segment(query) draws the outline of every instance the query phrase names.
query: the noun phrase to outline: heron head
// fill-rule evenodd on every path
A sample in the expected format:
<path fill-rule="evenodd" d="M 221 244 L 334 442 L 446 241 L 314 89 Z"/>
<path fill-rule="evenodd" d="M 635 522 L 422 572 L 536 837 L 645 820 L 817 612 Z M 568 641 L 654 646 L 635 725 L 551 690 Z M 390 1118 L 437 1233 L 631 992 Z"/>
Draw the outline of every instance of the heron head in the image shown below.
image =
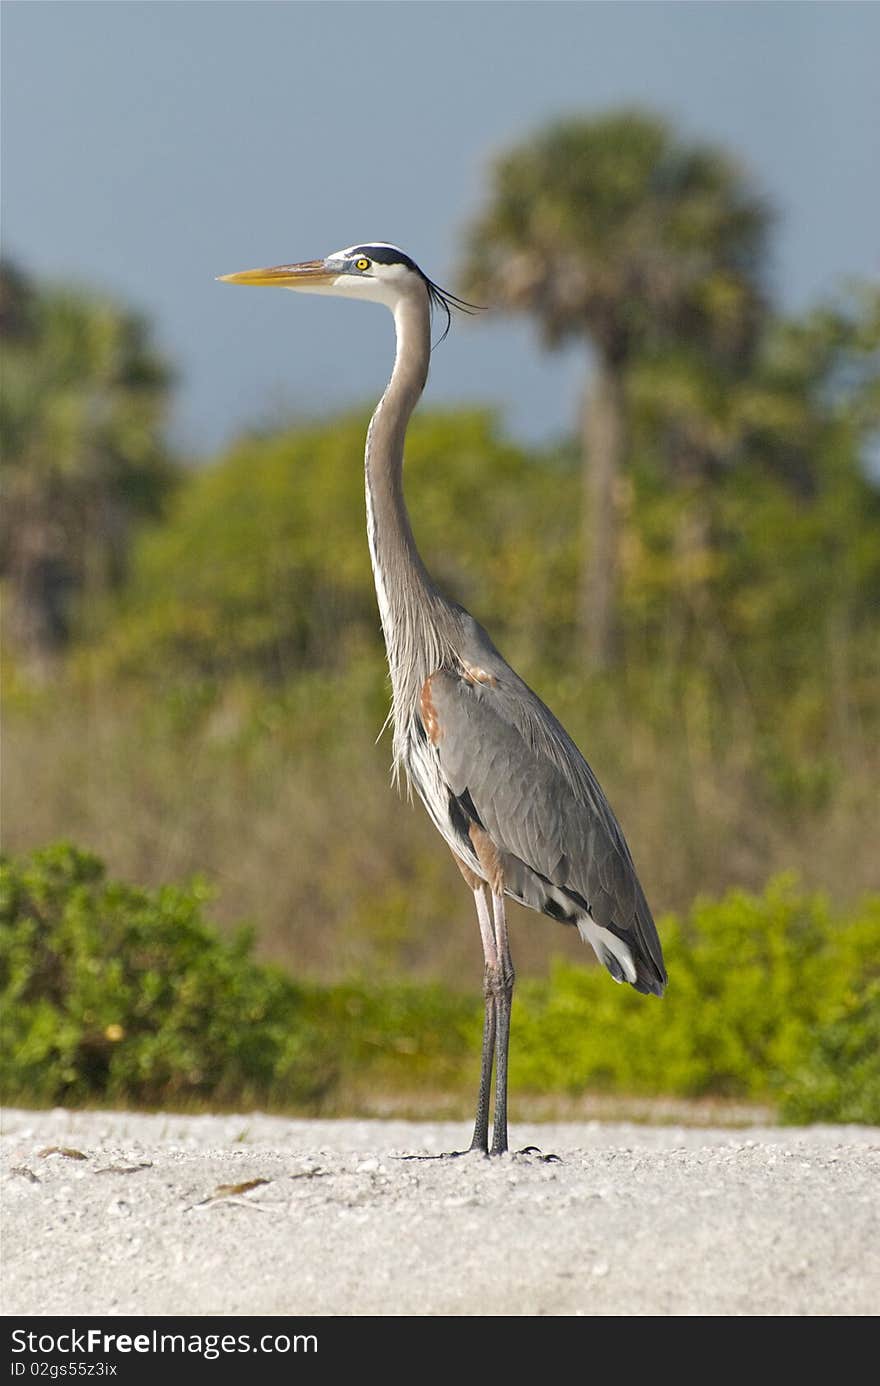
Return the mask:
<path fill-rule="evenodd" d="M 445 336 L 449 329 L 452 307 L 471 314 L 478 306 L 469 304 L 430 280 L 410 256 L 396 246 L 383 242 L 371 242 L 356 245 L 333 253 L 322 259 L 239 272 L 218 277 L 221 282 L 258 286 L 277 286 L 300 292 L 317 293 L 382 303 L 394 311 L 403 300 L 414 295 L 426 295 L 430 306 L 446 314 Z"/>

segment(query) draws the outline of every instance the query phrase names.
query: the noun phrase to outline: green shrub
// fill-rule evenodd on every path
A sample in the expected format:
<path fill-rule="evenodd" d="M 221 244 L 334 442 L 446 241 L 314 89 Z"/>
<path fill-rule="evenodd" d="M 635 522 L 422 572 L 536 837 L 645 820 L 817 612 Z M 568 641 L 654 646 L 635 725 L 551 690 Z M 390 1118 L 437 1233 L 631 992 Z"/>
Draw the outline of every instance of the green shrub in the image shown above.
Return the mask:
<path fill-rule="evenodd" d="M 576 1092 L 595 1087 L 631 1093 L 711 1094 L 780 1100 L 787 1117 L 880 1121 L 880 1082 L 871 1037 L 880 1029 L 876 981 L 880 968 L 880 901 L 870 899 L 846 922 L 833 918 L 824 897 L 800 894 L 790 878 L 781 877 L 759 897 L 735 890 L 718 902 L 698 902 L 683 924 L 671 917 L 660 925 L 670 977 L 668 996 L 658 1004 L 623 987 L 610 987 L 601 973 L 557 963 L 550 981 L 525 983 L 515 1017 L 516 1039 L 512 1057 L 512 1081 L 527 1088 Z"/>
<path fill-rule="evenodd" d="M 874 980 L 835 1017 L 816 1030 L 805 1063 L 782 1094 L 781 1115 L 785 1120 L 800 1123 L 826 1121 L 880 1124 L 880 982 Z"/>
<path fill-rule="evenodd" d="M 469 1095 L 477 1080 L 482 1008 L 476 996 L 386 978 L 327 986 L 296 984 L 278 968 L 255 963 L 246 930 L 227 941 L 203 921 L 204 887 L 142 890 L 108 880 L 97 858 L 62 844 L 0 867 L 0 1088 L 5 1099 L 28 1103 L 107 1101 L 151 1106 L 192 1102 L 294 1108 L 360 1103 L 381 1093 L 448 1092 Z M 834 918 L 824 897 L 804 894 L 785 876 L 756 896 L 737 891 L 716 902 L 698 902 L 684 922 L 671 917 L 660 924 L 671 982 L 662 1004 L 613 984 L 599 968 L 557 963 L 549 980 L 522 982 L 515 1001 L 511 1069 L 513 1090 L 572 1094 L 599 1089 L 625 1094 L 718 1095 L 779 1102 L 783 1119 L 880 1122 L 880 898 L 868 899 L 847 921 Z"/>
<path fill-rule="evenodd" d="M 244 438 L 216 463 L 194 470 L 175 496 L 166 522 L 143 535 L 137 544 L 125 594 L 109 621 L 99 648 L 89 653 L 111 677 L 130 675 L 176 690 L 187 681 L 223 684 L 240 674 L 274 688 L 314 670 L 342 671 L 366 653 L 380 670 L 383 665 L 364 524 L 362 465 L 367 416 L 359 414 L 267 436 Z M 532 634 L 567 618 L 566 601 L 574 583 L 558 582 L 559 547 L 572 562 L 577 536 L 570 518 L 577 493 L 577 471 L 504 441 L 488 412 L 420 413 L 406 443 L 413 524 L 432 572 L 445 591 L 470 604 L 502 634 L 515 611 Z M 485 523 L 485 496 L 494 493 L 492 526 Z M 540 608 L 543 623 L 528 615 Z"/>
<path fill-rule="evenodd" d="M 208 1096 L 219 1102 L 248 1102 L 274 1096 L 292 1102 L 313 1100 L 334 1078 L 334 1061 L 304 1016 L 303 992 L 277 968 L 254 963 L 247 930 L 226 941 L 201 918 L 207 892 L 199 884 L 148 891 L 107 880 L 99 860 L 62 843 L 0 867 L 0 1088 L 5 1099 L 38 1103 L 102 1100 L 158 1106 Z"/>

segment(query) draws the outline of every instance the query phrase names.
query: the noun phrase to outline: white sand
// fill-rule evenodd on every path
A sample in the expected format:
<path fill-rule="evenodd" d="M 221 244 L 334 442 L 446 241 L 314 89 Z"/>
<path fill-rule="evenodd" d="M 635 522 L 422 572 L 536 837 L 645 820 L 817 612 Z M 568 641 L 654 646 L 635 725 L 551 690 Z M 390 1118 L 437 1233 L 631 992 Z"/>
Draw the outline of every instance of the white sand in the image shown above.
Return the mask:
<path fill-rule="evenodd" d="M 413 1161 L 394 1158 L 402 1153 L 453 1149 L 467 1143 L 466 1127 L 426 1122 L 289 1120 L 259 1115 L 203 1117 L 101 1113 L 7 1111 L 2 1124 L 4 1314 L 639 1315 L 875 1315 L 880 1309 L 880 1129 L 848 1127 L 718 1130 L 589 1122 L 516 1126 L 515 1138 L 561 1155 L 560 1164 L 528 1157 Z M 259 1180 L 249 1191 L 217 1192 Z M 44 1152 L 55 1145 L 86 1156 Z"/>

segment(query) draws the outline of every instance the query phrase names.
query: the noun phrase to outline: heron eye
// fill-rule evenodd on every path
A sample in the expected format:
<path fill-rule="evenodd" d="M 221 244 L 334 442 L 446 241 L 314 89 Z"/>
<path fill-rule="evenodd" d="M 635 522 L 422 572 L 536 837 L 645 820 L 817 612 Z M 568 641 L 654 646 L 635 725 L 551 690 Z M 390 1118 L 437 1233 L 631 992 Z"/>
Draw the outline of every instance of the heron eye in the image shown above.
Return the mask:
<path fill-rule="evenodd" d="M 356 262 L 356 268 L 361 271 L 367 270 L 370 266 L 370 260 L 364 257 L 360 257 Z"/>

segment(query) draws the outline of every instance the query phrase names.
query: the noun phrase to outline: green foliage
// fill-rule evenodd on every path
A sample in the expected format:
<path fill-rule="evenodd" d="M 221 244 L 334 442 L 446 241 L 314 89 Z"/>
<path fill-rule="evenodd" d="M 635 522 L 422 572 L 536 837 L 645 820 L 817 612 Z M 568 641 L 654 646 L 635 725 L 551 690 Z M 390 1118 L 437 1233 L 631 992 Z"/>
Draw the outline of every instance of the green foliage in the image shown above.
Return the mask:
<path fill-rule="evenodd" d="M 781 1114 L 785 1120 L 797 1123 L 825 1121 L 880 1124 L 880 983 L 875 979 L 845 999 L 832 1019 L 817 1027 L 803 1065 L 782 1093 Z"/>
<path fill-rule="evenodd" d="M 332 1064 L 303 1017 L 302 993 L 279 969 L 253 962 L 248 932 L 224 941 L 201 918 L 207 893 L 198 885 L 147 892 L 108 879 L 96 857 L 62 844 L 0 867 L 0 1083 L 5 1099 L 35 1103 L 103 1100 L 146 1105 L 173 1104 L 208 1095 L 215 1101 L 254 1102 L 281 1093 L 287 1101 L 314 1099 L 333 1077 Z"/>
<path fill-rule="evenodd" d="M 80 645 L 54 691 L 8 698 L 5 782 L 8 847 L 21 851 L 63 835 L 96 844 L 116 875 L 153 884 L 203 871 L 219 890 L 218 919 L 259 918 L 261 948 L 279 961 L 294 954 L 304 975 L 329 982 L 358 968 L 373 975 L 457 979 L 480 964 L 459 877 L 425 819 L 389 793 L 387 740 L 374 744 L 387 712 L 387 681 L 364 532 L 361 459 L 365 419 L 355 418 L 240 442 L 229 455 L 186 476 L 164 522 L 139 537 L 129 581 L 96 640 Z M 578 475 L 570 453 L 543 454 L 509 444 L 486 413 L 426 413 L 414 423 L 408 445 L 407 484 L 415 534 L 440 585 L 486 624 L 503 653 L 560 717 L 591 762 L 624 828 L 654 909 L 688 909 L 697 890 L 718 895 L 734 883 L 758 890 L 775 871 L 792 868 L 845 903 L 877 878 L 865 822 L 878 778 L 878 494 L 859 470 L 857 449 L 845 428 L 832 427 L 815 457 L 816 493 L 803 496 L 758 462 L 719 470 L 703 497 L 710 513 L 701 567 L 687 567 L 676 540 L 688 500 L 668 484 L 648 445 L 626 491 L 621 603 L 624 664 L 604 679 L 587 677 L 576 639 L 576 593 L 582 541 Z M 516 951 L 521 975 L 544 965 L 554 926 L 531 918 Z"/>
<path fill-rule="evenodd" d="M 370 662 L 380 694 L 383 663 L 364 526 L 362 458 L 367 419 L 360 415 L 267 438 L 245 439 L 215 466 L 205 467 L 181 487 L 165 523 L 144 537 L 136 552 L 130 584 L 101 654 L 109 672 L 208 682 L 242 673 L 273 686 L 319 670 L 339 672 L 364 659 Z M 542 556 L 538 535 L 545 542 L 569 523 L 565 508 L 571 487 L 550 461 L 536 460 L 500 437 L 489 414 L 422 415 L 412 427 L 407 447 L 407 473 L 414 529 L 440 585 L 503 629 L 503 617 L 534 612 L 534 599 L 555 592 L 553 561 Z M 486 497 L 492 496 L 492 524 L 486 525 Z"/>
<path fill-rule="evenodd" d="M 39 661 L 65 646 L 75 622 L 77 598 L 85 591 L 91 599 L 123 579 L 133 522 L 145 515 L 155 515 L 173 476 L 161 438 L 171 373 L 151 342 L 143 319 L 108 300 L 73 289 L 35 284 L 10 264 L 0 266 L 0 331 L 4 360 L 0 408 L 0 435 L 6 472 L 4 517 L 0 533 L 0 572 L 10 585 L 12 632 L 26 661 Z"/>
<path fill-rule="evenodd" d="M 702 676 L 712 743 L 715 753 L 738 711 L 742 718 L 741 740 L 757 754 L 761 797 L 790 820 L 831 806 L 849 772 L 844 745 L 877 724 L 880 644 L 876 625 L 880 602 L 880 492 L 865 463 L 878 426 L 876 395 L 880 357 L 880 292 L 855 287 L 839 304 L 769 326 L 747 376 L 724 380 L 711 365 L 683 352 L 641 362 L 630 383 L 638 461 L 634 468 L 632 517 L 625 549 L 622 612 L 628 654 L 641 642 L 640 663 L 679 692 Z"/>
<path fill-rule="evenodd" d="M 0 998 L 2 1002 L 0 1085 L 5 1099 L 28 1103 L 110 1101 L 132 1105 L 172 1105 L 190 1102 L 337 1109 L 367 1093 L 469 1092 L 476 1075 L 481 1029 L 481 1002 L 438 985 L 402 984 L 392 979 L 352 980 L 330 987 L 296 985 L 279 969 L 254 962 L 246 932 L 226 941 L 202 920 L 206 892 L 199 886 L 143 891 L 108 880 L 97 858 L 62 844 L 2 866 L 0 877 Z M 621 1094 L 714 1095 L 778 1101 L 787 1120 L 880 1121 L 880 897 L 868 900 L 845 921 L 832 917 L 825 899 L 800 893 L 790 879 L 779 878 L 760 897 L 734 891 L 718 903 L 700 902 L 683 922 L 670 916 L 661 927 L 672 982 L 662 1004 L 612 984 L 603 970 L 558 962 L 549 981 L 520 983 L 514 1008 L 513 1089 L 570 1095 L 598 1089 Z"/>
<path fill-rule="evenodd" d="M 589 455 L 579 467 L 575 444 L 540 452 L 510 444 L 487 412 L 419 412 L 407 437 L 406 489 L 417 540 L 442 590 L 467 605 L 583 746 L 624 826 L 653 906 L 679 910 L 663 927 L 672 985 L 662 1006 L 612 985 L 604 974 L 560 961 L 550 985 L 529 980 L 551 949 L 575 944 L 548 921 L 511 919 L 521 983 L 515 1012 L 514 1081 L 543 1090 L 714 1093 L 777 1099 L 789 1119 L 880 1120 L 877 908 L 849 904 L 876 876 L 875 848 L 864 826 L 875 810 L 880 722 L 880 492 L 865 463 L 880 428 L 880 291 L 867 285 L 794 321 L 774 320 L 762 288 L 769 210 L 725 151 L 688 142 L 649 112 L 620 111 L 553 124 L 500 158 L 465 257 L 470 296 L 533 316 L 548 343 L 587 338 L 614 387 L 593 400 Z M 466 892 L 426 819 L 388 794 L 386 746 L 373 746 L 387 709 L 386 676 L 364 532 L 362 466 L 366 413 L 246 439 L 175 482 L 161 443 L 170 376 L 142 320 L 122 307 L 66 287 L 39 286 L 7 264 L 0 273 L 4 373 L 0 420 L 7 475 L 0 553 L 12 641 L 25 656 L 8 691 L 4 781 L 7 840 L 16 851 L 63 836 L 96 844 L 115 876 L 154 885 L 144 891 L 109 880 L 95 858 L 60 847 L 3 868 L 3 1087 L 18 1100 L 316 1103 L 365 1084 L 454 1086 L 475 1073 L 481 1014 L 477 998 L 399 978 L 477 979 L 479 950 Z M 257 916 L 263 953 L 297 960 L 297 983 L 254 961 L 246 937 L 222 938 L 204 922 L 205 888 L 169 889 L 199 869 L 211 879 L 221 921 Z M 691 908 L 695 893 L 753 889 L 789 867 L 830 891 L 846 918 L 788 884 Z M 607 658 L 586 665 L 583 636 L 605 603 Z M 600 478 L 607 505 L 583 492 L 587 474 Z M 617 584 L 590 583 L 591 556 Z"/>
<path fill-rule="evenodd" d="M 779 878 L 761 897 L 733 891 L 717 903 L 699 902 L 684 922 L 668 917 L 660 926 L 671 984 L 662 1005 L 645 1001 L 627 988 L 608 988 L 601 974 L 558 963 L 549 982 L 526 982 L 516 1018 L 517 1040 L 512 1059 L 512 1081 L 534 1089 L 577 1092 L 596 1087 L 632 1093 L 715 1094 L 763 1099 L 781 1095 L 787 1115 L 821 1115 L 825 1119 L 880 1120 L 880 1091 L 868 1037 L 877 1027 L 877 980 L 880 975 L 880 899 L 869 899 L 846 922 L 833 918 L 823 897 L 799 894 L 790 879 Z M 861 1063 L 865 1087 L 846 1068 L 852 1058 Z"/>

